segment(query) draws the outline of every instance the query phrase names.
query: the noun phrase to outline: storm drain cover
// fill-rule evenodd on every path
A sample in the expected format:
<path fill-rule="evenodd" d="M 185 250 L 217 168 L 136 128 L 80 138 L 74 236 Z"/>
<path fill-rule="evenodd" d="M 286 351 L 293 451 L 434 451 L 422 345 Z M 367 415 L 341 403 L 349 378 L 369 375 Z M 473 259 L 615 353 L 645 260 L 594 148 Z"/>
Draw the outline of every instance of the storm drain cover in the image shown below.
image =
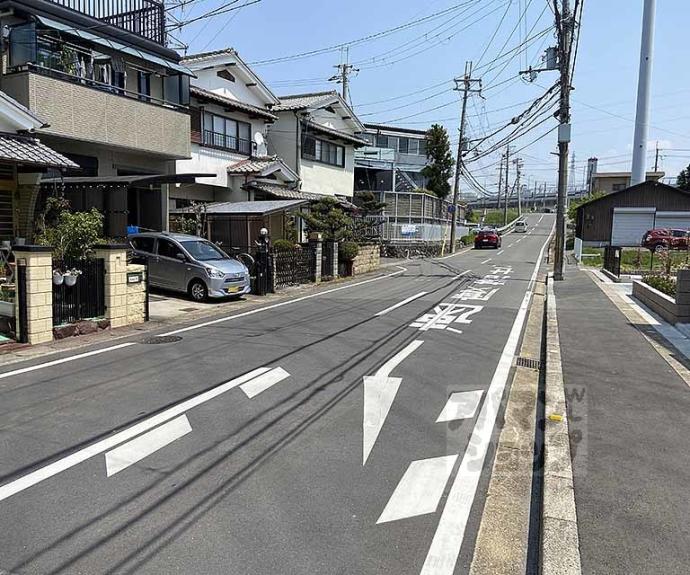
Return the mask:
<path fill-rule="evenodd" d="M 182 340 L 182 336 L 169 335 L 171 336 L 153 336 L 145 338 L 140 342 L 143 344 L 162 344 L 173 343 L 178 342 Z"/>
<path fill-rule="evenodd" d="M 541 370 L 541 361 L 537 359 L 523 357 L 520 356 L 516 358 L 516 366 L 520 367 L 524 367 L 537 370 Z"/>

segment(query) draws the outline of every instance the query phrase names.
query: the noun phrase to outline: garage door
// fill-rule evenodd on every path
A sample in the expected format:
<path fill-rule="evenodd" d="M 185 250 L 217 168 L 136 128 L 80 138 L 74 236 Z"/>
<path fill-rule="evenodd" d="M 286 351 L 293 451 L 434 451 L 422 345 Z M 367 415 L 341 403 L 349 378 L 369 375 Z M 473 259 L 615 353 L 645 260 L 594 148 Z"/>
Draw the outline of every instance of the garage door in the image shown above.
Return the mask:
<path fill-rule="evenodd" d="M 690 230 L 690 212 L 656 212 L 656 218 L 654 227 L 659 228 L 666 228 Z"/>
<path fill-rule="evenodd" d="M 643 236 L 646 231 L 654 227 L 655 212 L 655 208 L 615 208 L 614 210 L 611 239 L 611 245 L 623 247 L 639 246 Z"/>

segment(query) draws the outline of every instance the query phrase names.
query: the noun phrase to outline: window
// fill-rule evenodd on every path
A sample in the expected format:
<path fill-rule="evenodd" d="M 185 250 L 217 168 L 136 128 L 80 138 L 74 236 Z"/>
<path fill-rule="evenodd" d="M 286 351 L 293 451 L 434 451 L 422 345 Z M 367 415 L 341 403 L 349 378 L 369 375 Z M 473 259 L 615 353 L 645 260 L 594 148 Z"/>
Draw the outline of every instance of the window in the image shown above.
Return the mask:
<path fill-rule="evenodd" d="M 241 154 L 251 155 L 251 124 L 235 120 L 221 116 L 208 112 L 204 112 L 203 119 L 203 143 L 206 145 L 240 152 Z"/>
<path fill-rule="evenodd" d="M 683 230 L 672 230 L 672 233 L 673 237 L 684 237 L 686 236 L 686 232 Z"/>
<path fill-rule="evenodd" d="M 388 146 L 388 137 L 384 135 L 377 135 L 376 144 L 377 147 L 382 148 L 387 148 Z"/>
<path fill-rule="evenodd" d="M 419 148 L 418 155 L 426 157 L 427 155 L 427 141 L 425 140 L 419 140 Z"/>
<path fill-rule="evenodd" d="M 388 139 L 388 145 L 387 147 L 392 149 L 396 151 L 398 151 L 399 139 L 400 138 L 389 136 Z"/>
<path fill-rule="evenodd" d="M 207 241 L 192 241 L 188 242 L 183 242 L 183 246 L 194 259 L 200 261 L 207 261 L 228 259 L 228 256 L 213 244 Z"/>
<path fill-rule="evenodd" d="M 414 155 L 418 155 L 419 153 L 419 140 L 415 139 L 409 139 L 408 142 L 408 151 L 407 153 Z"/>
<path fill-rule="evenodd" d="M 182 252 L 176 244 L 169 240 L 160 238 L 158 240 L 158 247 L 157 251 L 159 256 L 171 258 L 177 258 L 177 254 L 181 254 Z"/>
<path fill-rule="evenodd" d="M 402 138 L 399 138 L 399 145 L 398 149 L 399 153 L 406 154 L 408 153 L 409 147 L 409 139 L 404 137 L 400 137 Z"/>
<path fill-rule="evenodd" d="M 13 27 L 10 33 L 10 67 L 36 62 L 36 26 L 34 22 L 27 24 Z"/>
<path fill-rule="evenodd" d="M 139 99 L 145 101 L 150 101 L 151 89 L 151 74 L 148 72 L 138 71 L 138 87 Z"/>
<path fill-rule="evenodd" d="M 344 167 L 345 163 L 345 151 L 344 147 L 327 141 L 318 139 L 311 136 L 304 136 L 302 146 L 302 158 L 308 159 L 331 165 Z"/>
<path fill-rule="evenodd" d="M 181 74 L 174 74 L 164 77 L 164 97 L 167 102 L 174 104 L 185 105 L 189 105 L 189 77 Z"/>
<path fill-rule="evenodd" d="M 368 141 L 371 146 L 372 144 L 372 146 L 376 144 L 376 137 L 374 134 L 370 134 L 366 133 L 364 134 L 363 135 L 364 139 Z"/>
<path fill-rule="evenodd" d="M 141 251 L 149 253 L 154 253 L 154 238 L 150 237 L 134 237 L 130 242 L 132 246 L 135 250 Z"/>
<path fill-rule="evenodd" d="M 613 184 L 612 187 L 612 191 L 617 192 L 615 191 L 619 191 L 625 189 L 625 184 Z"/>

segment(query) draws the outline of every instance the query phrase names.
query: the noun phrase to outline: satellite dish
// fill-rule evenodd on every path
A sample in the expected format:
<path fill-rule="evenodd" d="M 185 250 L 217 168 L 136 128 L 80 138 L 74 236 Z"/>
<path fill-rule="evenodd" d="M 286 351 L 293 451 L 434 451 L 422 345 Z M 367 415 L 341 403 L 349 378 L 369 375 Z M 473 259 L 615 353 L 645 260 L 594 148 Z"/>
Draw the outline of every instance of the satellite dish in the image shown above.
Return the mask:
<path fill-rule="evenodd" d="M 254 142 L 258 148 L 264 144 L 264 139 L 263 135 L 259 132 L 256 132 L 254 136 Z"/>

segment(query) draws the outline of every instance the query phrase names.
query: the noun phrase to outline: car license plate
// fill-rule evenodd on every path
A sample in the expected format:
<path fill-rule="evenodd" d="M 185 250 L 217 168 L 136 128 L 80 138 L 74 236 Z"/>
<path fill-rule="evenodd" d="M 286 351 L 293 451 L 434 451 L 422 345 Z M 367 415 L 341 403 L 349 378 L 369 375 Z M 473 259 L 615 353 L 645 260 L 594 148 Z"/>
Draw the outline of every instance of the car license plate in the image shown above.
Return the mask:
<path fill-rule="evenodd" d="M 481 240 L 484 242 L 488 242 L 490 240 L 486 239 Z"/>
<path fill-rule="evenodd" d="M 239 291 L 241 287 L 237 286 L 231 286 L 227 288 L 227 292 L 230 293 L 235 293 Z"/>

